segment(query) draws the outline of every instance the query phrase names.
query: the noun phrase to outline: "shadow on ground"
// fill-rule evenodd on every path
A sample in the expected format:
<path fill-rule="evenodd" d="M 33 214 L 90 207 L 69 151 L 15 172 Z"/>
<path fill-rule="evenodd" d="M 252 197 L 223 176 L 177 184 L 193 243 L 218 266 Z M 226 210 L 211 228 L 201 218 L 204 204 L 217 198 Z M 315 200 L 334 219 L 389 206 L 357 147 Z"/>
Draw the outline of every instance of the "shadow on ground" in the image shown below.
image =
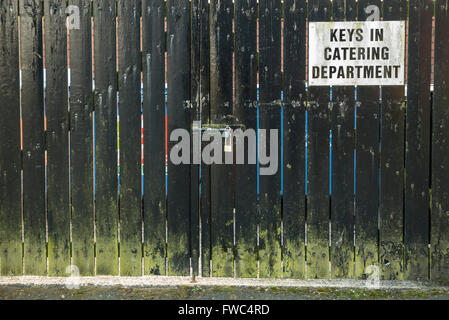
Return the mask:
<path fill-rule="evenodd" d="M 398 300 L 411 299 L 417 300 L 428 299 L 449 300 L 449 288 L 445 289 L 373 289 L 327 288 L 295 288 L 289 287 L 285 288 L 279 287 L 260 288 L 252 287 L 227 287 L 219 286 L 215 287 L 207 286 L 149 287 L 96 286 L 92 285 L 71 289 L 64 286 L 40 286 L 18 285 L 0 285 L 0 300 L 21 300 L 25 299 L 52 300 L 173 300 L 178 299 L 199 300 L 203 299 L 212 300 L 237 300 L 241 299 L 274 300 L 342 300 L 361 299 L 365 300 L 378 299 Z"/>

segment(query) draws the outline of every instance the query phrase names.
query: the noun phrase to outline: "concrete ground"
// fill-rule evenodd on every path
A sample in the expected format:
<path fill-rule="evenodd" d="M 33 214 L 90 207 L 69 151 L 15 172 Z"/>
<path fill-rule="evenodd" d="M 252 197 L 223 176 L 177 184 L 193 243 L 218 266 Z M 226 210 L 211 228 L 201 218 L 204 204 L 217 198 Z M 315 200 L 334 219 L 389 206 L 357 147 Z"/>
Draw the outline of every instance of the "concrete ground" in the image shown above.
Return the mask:
<path fill-rule="evenodd" d="M 98 277 L 65 278 L 35 277 L 0 277 L 0 300 L 23 299 L 68 300 L 91 300 L 102 299 L 125 300 L 131 299 L 140 300 L 162 299 L 166 300 L 181 299 L 228 299 L 233 300 L 237 299 L 304 300 L 312 300 L 389 299 L 428 299 L 449 300 L 449 286 L 438 285 L 424 282 L 396 281 L 383 281 L 378 283 L 359 280 L 301 280 L 279 279 L 245 279 L 223 278 L 197 278 L 194 282 L 188 277 Z"/>

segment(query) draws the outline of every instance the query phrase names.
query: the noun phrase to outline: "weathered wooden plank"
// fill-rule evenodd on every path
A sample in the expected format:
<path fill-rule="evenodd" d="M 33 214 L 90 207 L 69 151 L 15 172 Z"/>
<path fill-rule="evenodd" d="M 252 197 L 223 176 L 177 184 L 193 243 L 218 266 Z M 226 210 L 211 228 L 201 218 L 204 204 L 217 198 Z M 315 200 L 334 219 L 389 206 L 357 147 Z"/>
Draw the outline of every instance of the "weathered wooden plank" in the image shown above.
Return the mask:
<path fill-rule="evenodd" d="M 48 230 L 48 273 L 52 276 L 67 275 L 67 268 L 70 264 L 70 214 L 69 181 L 69 149 L 68 138 L 69 128 L 68 105 L 67 51 L 66 2 L 52 0 L 44 1 L 45 41 L 46 81 L 45 97 L 47 124 L 47 206 Z"/>
<path fill-rule="evenodd" d="M 289 0 L 284 2 L 284 81 L 283 88 L 284 100 L 283 133 L 284 137 L 283 150 L 284 157 L 283 180 L 283 277 L 288 278 L 305 278 L 305 127 L 306 91 L 305 82 L 306 68 L 306 31 L 307 5 L 306 1 Z"/>
<path fill-rule="evenodd" d="M 412 0 L 409 5 L 408 71 L 407 88 L 408 94 L 407 98 L 406 135 L 407 142 L 406 147 L 406 172 L 404 226 L 404 241 L 405 249 L 404 272 L 404 280 L 427 280 L 429 275 L 429 202 L 430 132 L 430 110 L 431 106 L 430 95 L 431 53 L 432 29 L 433 1 L 429 0 L 422 1 Z"/>
<path fill-rule="evenodd" d="M 405 107 L 404 86 L 384 86 L 381 90 L 381 151 L 380 166 L 381 170 L 380 185 L 380 264 L 380 273 L 381 279 L 391 280 L 403 278 L 403 203 L 404 181 L 404 142 L 405 136 L 404 127 Z M 383 20 L 405 20 L 407 12 L 406 1 L 400 0 L 383 1 Z"/>
<path fill-rule="evenodd" d="M 70 130 L 71 181 L 72 219 L 72 264 L 78 268 L 81 276 L 94 275 L 94 218 L 93 195 L 93 131 L 92 116 L 93 108 L 92 79 L 91 11 L 91 1 L 75 0 L 70 0 L 68 4 L 79 8 L 79 29 L 73 28 L 69 30 L 70 44 L 70 96 L 69 100 L 70 112 Z M 70 7 L 72 18 L 76 19 L 77 13 Z"/>
<path fill-rule="evenodd" d="M 267 164 L 261 164 L 259 171 L 259 187 L 260 207 L 259 226 L 259 277 L 280 277 L 282 272 L 281 267 L 281 172 L 280 168 L 281 158 L 281 84 L 281 1 L 259 1 L 259 66 L 260 88 L 259 104 L 260 120 L 260 128 L 267 132 L 259 134 L 259 163 L 263 162 L 261 158 L 263 154 L 262 148 L 266 148 L 266 155 L 270 156 L 272 161 L 269 165 L 275 170 L 264 176 L 262 170 L 268 170 Z M 277 134 L 271 145 L 271 130 Z"/>
<path fill-rule="evenodd" d="M 200 61 L 201 56 L 200 43 L 200 27 L 201 7 L 200 0 L 191 0 L 191 37 L 190 41 L 191 51 L 191 110 L 190 121 L 192 125 L 190 146 L 191 154 L 190 179 L 191 183 L 190 192 L 191 209 L 190 222 L 190 250 L 192 273 L 198 275 L 199 257 L 200 208 L 200 158 L 201 160 L 200 148 L 195 146 L 201 146 L 201 137 L 199 128 L 201 107 L 201 95 L 200 90 L 201 84 Z M 197 124 L 193 125 L 194 121 Z"/>
<path fill-rule="evenodd" d="M 351 86 L 334 86 L 332 89 L 332 140 L 331 197 L 331 250 L 330 254 L 331 266 L 331 276 L 333 279 L 338 278 L 352 278 L 354 273 L 354 159 L 355 137 L 354 126 L 355 88 Z M 333 2 L 333 21 L 354 21 L 357 15 L 356 4 L 356 0 L 337 0 Z"/>
<path fill-rule="evenodd" d="M 116 43 L 116 3 L 105 0 L 95 2 L 93 6 L 94 30 L 95 89 L 94 93 L 95 113 L 95 180 L 96 184 L 95 195 L 96 242 L 96 275 L 118 275 L 118 196 L 117 157 L 117 102 Z"/>
<path fill-rule="evenodd" d="M 240 129 L 257 129 L 257 0 L 248 1 L 242 0 L 236 0 L 235 5 L 235 113 L 236 123 L 245 126 Z M 256 158 L 251 164 L 248 159 L 250 147 L 256 147 L 254 140 L 253 145 L 249 145 L 249 140 L 247 140 L 244 156 L 244 164 L 237 164 L 235 174 L 235 236 L 236 240 L 235 257 L 235 276 L 257 278 L 257 222 L 256 218 L 257 192 L 257 169 Z M 254 158 L 257 153 L 253 152 Z"/>
<path fill-rule="evenodd" d="M 22 230 L 21 207 L 21 165 L 20 100 L 19 63 L 18 18 L 18 2 L 14 0 L 0 1 L 0 99 L 1 103 L 0 108 L 0 135 L 2 139 L 0 146 L 0 171 L 2 175 L 0 189 L 0 275 L 9 276 L 22 275 Z"/>
<path fill-rule="evenodd" d="M 266 134 L 259 134 L 259 162 L 261 162 L 263 144 L 266 146 L 266 153 L 274 161 L 269 164 L 275 170 L 268 175 L 262 173 L 263 167 L 267 170 L 267 164 L 260 164 L 259 179 L 260 213 L 259 220 L 259 277 L 280 277 L 282 272 L 281 267 L 281 171 L 280 167 L 281 159 L 281 145 L 280 141 L 281 127 L 281 12 L 281 1 L 259 1 L 259 58 L 260 98 L 259 102 L 260 122 L 260 129 L 266 130 Z M 272 149 L 270 136 L 271 130 L 276 130 L 277 135 L 273 146 L 278 148 Z"/>
<path fill-rule="evenodd" d="M 165 265 L 166 251 L 166 207 L 165 184 L 165 83 L 165 30 L 164 26 L 165 12 L 165 1 L 142 0 L 143 38 L 143 89 L 144 131 L 144 159 L 145 163 L 144 172 L 144 253 L 145 275 L 166 275 Z"/>
<path fill-rule="evenodd" d="M 355 277 L 359 279 L 366 279 L 370 274 L 378 269 L 378 219 L 379 197 L 379 122 L 380 118 L 379 93 L 379 88 L 376 86 L 357 86 L 356 109 L 356 162 L 355 169 L 356 173 L 355 202 Z M 365 21 L 371 18 L 374 6 L 381 8 L 381 0 L 360 0 L 358 3 L 358 21 Z"/>
<path fill-rule="evenodd" d="M 232 68 L 233 35 L 232 30 L 233 4 L 231 0 L 224 0 L 210 3 L 210 116 L 213 127 L 225 128 L 232 120 L 233 96 L 232 79 L 233 75 Z M 222 155 L 223 163 L 211 165 L 211 242 L 212 276 L 229 277 L 233 276 L 233 227 L 234 189 L 233 164 L 224 164 L 226 153 L 222 148 Z"/>
<path fill-rule="evenodd" d="M 449 2 L 446 0 L 437 0 L 435 11 L 435 59 L 434 76 L 435 82 L 433 111 L 432 116 L 433 121 L 432 128 L 432 202 L 431 225 L 431 279 L 437 281 L 447 281 L 449 277 L 449 222 L 448 218 L 449 206 L 449 188 L 447 178 L 449 175 L 449 152 L 448 148 L 449 126 L 449 116 L 447 107 L 449 103 L 449 39 L 447 35 L 449 28 Z"/>
<path fill-rule="evenodd" d="M 20 28 L 22 83 L 22 93 L 21 98 L 23 126 L 23 210 L 24 232 L 24 272 L 28 275 L 43 275 L 47 273 L 46 258 L 46 228 L 45 195 L 44 122 L 43 77 L 42 17 L 43 10 L 41 1 L 29 1 L 21 0 L 19 4 L 20 18 Z"/>
<path fill-rule="evenodd" d="M 190 2 L 186 0 L 177 1 L 169 0 L 167 4 L 167 14 L 168 28 L 167 32 L 168 72 L 167 96 L 168 130 L 169 139 L 174 129 L 181 129 L 190 130 Z M 178 142 L 179 137 L 174 137 L 174 141 L 169 141 L 168 187 L 168 242 L 167 246 L 168 268 L 168 275 L 190 275 L 189 239 L 190 231 L 190 169 L 188 164 L 173 164 L 173 154 L 181 156 L 186 150 L 179 150 L 179 146 L 175 146 Z"/>
<path fill-rule="evenodd" d="M 120 119 L 120 206 L 120 275 L 129 276 L 142 274 L 141 266 L 142 262 L 142 225 L 141 202 L 141 87 L 140 22 L 141 5 L 139 0 L 119 0 L 117 4 L 118 28 L 118 45 L 119 65 L 118 72 L 120 99 L 119 105 Z"/>
<path fill-rule="evenodd" d="M 201 122 L 202 126 L 210 124 L 210 98 L 209 94 L 210 84 L 210 48 L 209 25 L 209 5 L 208 0 L 199 0 L 199 25 L 200 59 L 199 64 L 200 80 L 200 104 Z M 199 241 L 200 245 L 200 256 L 201 266 L 199 266 L 199 275 L 206 276 L 210 276 L 211 256 L 211 214 L 210 199 L 211 195 L 210 180 L 210 166 L 202 163 L 200 170 L 200 237 Z M 203 148 L 206 143 L 204 143 Z"/>
<path fill-rule="evenodd" d="M 307 143 L 308 147 L 307 152 L 307 204 L 307 278 L 322 278 L 327 279 L 329 276 L 329 151 L 330 107 L 330 87 L 322 87 L 313 87 L 309 88 L 308 99 L 308 132 Z M 309 22 L 319 22 L 330 21 L 331 13 L 331 3 L 329 0 L 323 1 L 313 0 L 308 2 Z"/>

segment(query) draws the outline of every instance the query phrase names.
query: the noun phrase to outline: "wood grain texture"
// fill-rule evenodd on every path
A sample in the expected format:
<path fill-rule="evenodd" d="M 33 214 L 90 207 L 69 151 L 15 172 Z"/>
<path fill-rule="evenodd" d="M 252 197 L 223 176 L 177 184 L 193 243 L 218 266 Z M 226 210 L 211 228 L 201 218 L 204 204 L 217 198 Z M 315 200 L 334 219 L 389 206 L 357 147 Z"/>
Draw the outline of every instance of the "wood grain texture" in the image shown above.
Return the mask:
<path fill-rule="evenodd" d="M 306 69 L 306 31 L 307 5 L 306 1 L 289 0 L 284 2 L 284 75 L 283 90 L 284 94 L 283 119 L 283 133 L 284 137 L 283 152 L 284 158 L 283 167 L 283 267 L 283 277 L 300 279 L 305 278 L 305 147 L 305 114 L 307 98 L 305 83 Z"/>
<path fill-rule="evenodd" d="M 432 38 L 429 36 L 432 32 L 433 0 L 425 1 L 410 1 L 409 6 L 408 71 L 408 89 L 406 117 L 406 175 L 404 217 L 404 243 L 405 247 L 404 280 L 427 280 L 429 276 L 429 211 L 430 197 L 429 193 L 430 141 L 430 129 L 431 124 L 430 115 L 431 108 L 430 93 L 431 59 L 431 46 Z"/>
<path fill-rule="evenodd" d="M 70 99 L 69 97 L 71 138 L 70 145 L 71 168 L 72 238 L 72 264 L 78 268 L 81 276 L 90 276 L 95 274 L 94 259 L 94 221 L 93 188 L 93 121 L 92 62 L 91 5 L 90 1 L 70 0 L 68 4 L 78 6 L 80 17 L 80 29 L 71 29 L 69 33 L 70 41 Z"/>
<path fill-rule="evenodd" d="M 144 129 L 144 159 L 145 163 L 144 172 L 144 253 L 145 275 L 166 275 L 165 261 L 166 257 L 166 207 L 165 184 L 165 31 L 164 27 L 165 11 L 165 5 L 164 1 L 143 0 L 142 4 L 143 34 L 143 89 Z"/>
<path fill-rule="evenodd" d="M 267 1 L 259 1 L 259 60 L 260 98 L 259 102 L 260 128 L 266 130 L 265 141 L 263 141 L 263 133 L 259 133 L 259 152 L 263 152 L 260 146 L 265 143 L 267 154 L 278 163 L 269 163 L 277 170 L 269 175 L 261 174 L 262 166 L 266 168 L 267 164 L 259 165 L 259 182 L 260 214 L 258 218 L 259 226 L 259 277 L 280 277 L 282 272 L 281 267 L 281 171 L 280 167 L 281 159 L 281 87 L 282 83 L 281 66 L 281 1 Z M 271 130 L 277 130 L 276 140 L 272 142 L 278 149 L 272 149 L 270 136 Z M 259 155 L 259 163 L 261 159 Z"/>
<path fill-rule="evenodd" d="M 2 176 L 0 186 L 0 275 L 5 276 L 22 275 L 22 235 L 21 178 L 22 161 L 21 156 L 20 103 L 19 60 L 18 14 L 19 10 L 17 1 L 9 0 L 0 2 L 0 102 L 0 114 L 0 135 L 2 139 L 0 146 L 0 172 Z"/>
<path fill-rule="evenodd" d="M 241 129 L 257 129 L 257 23 L 257 1 L 237 0 L 235 4 L 235 108 L 234 112 L 236 123 L 245 126 Z M 236 246 L 235 251 L 235 273 L 237 277 L 257 277 L 257 222 L 256 218 L 257 192 L 257 166 L 255 162 L 249 163 L 249 146 L 248 141 L 245 145 L 244 164 L 237 164 L 235 172 L 235 227 Z"/>
<path fill-rule="evenodd" d="M 96 229 L 96 275 L 118 275 L 118 220 L 119 216 L 118 209 L 117 134 L 117 101 L 116 30 L 116 3 L 104 0 L 94 2 L 93 8 L 94 30 L 95 89 L 94 94 L 95 118 L 95 207 Z"/>
<path fill-rule="evenodd" d="M 200 45 L 199 49 L 200 53 L 199 62 L 199 80 L 200 102 L 201 126 L 210 125 L 210 47 L 209 24 L 209 13 L 210 7 L 207 0 L 199 0 L 199 37 Z M 211 197 L 210 178 L 210 165 L 202 163 L 200 170 L 200 203 L 199 207 L 200 213 L 200 233 L 199 237 L 200 251 L 199 275 L 206 276 L 210 276 L 211 256 L 211 210 L 210 201 Z M 207 143 L 203 143 L 202 150 Z"/>
<path fill-rule="evenodd" d="M 308 147 L 307 165 L 308 169 L 307 182 L 307 224 L 308 228 L 307 233 L 307 278 L 314 278 L 327 279 L 329 276 L 329 133 L 331 117 L 330 100 L 330 87 L 310 87 L 308 94 L 308 135 L 307 139 Z M 331 15 L 331 2 L 327 0 L 323 1 L 314 0 L 308 2 L 309 22 L 317 22 L 330 21 Z"/>
<path fill-rule="evenodd" d="M 141 84 L 140 26 L 141 0 L 123 0 L 117 2 L 118 30 L 118 51 L 119 59 L 118 73 L 120 97 L 119 103 L 120 125 L 120 203 L 120 275 L 127 276 L 136 276 L 142 274 L 142 224 L 141 201 Z"/>
<path fill-rule="evenodd" d="M 381 151 L 380 166 L 381 170 L 380 185 L 380 263 L 380 273 L 381 279 L 392 280 L 403 280 L 403 256 L 404 252 L 403 239 L 403 204 L 404 182 L 404 145 L 405 133 L 404 129 L 405 121 L 405 95 L 404 86 L 382 86 L 381 91 Z M 407 12 L 406 1 L 400 0 L 392 0 L 383 2 L 383 20 L 405 20 Z"/>
<path fill-rule="evenodd" d="M 232 70 L 233 48 L 232 20 L 233 16 L 233 4 L 231 0 L 224 0 L 210 3 L 209 21 L 210 25 L 210 116 L 212 125 L 224 128 L 232 122 L 233 104 L 233 74 Z M 211 203 L 211 241 L 212 275 L 220 277 L 233 277 L 233 229 L 234 187 L 233 164 L 225 164 L 224 160 L 227 156 L 222 147 L 222 164 L 211 164 Z"/>
<path fill-rule="evenodd" d="M 191 73 L 191 109 L 190 120 L 192 124 L 190 145 L 191 147 L 191 153 L 190 180 L 191 184 L 190 191 L 190 206 L 191 210 L 190 221 L 190 252 L 192 268 L 192 273 L 198 275 L 200 263 L 200 224 L 200 177 L 201 155 L 200 151 L 201 141 L 201 131 L 193 129 L 193 123 L 196 122 L 198 127 L 201 120 L 201 72 L 200 68 L 201 48 L 200 38 L 201 36 L 201 5 L 200 0 L 193 0 L 191 3 L 191 37 L 190 41 L 191 53 L 190 61 Z"/>
<path fill-rule="evenodd" d="M 357 86 L 356 109 L 356 162 L 355 169 L 356 173 L 355 202 L 355 277 L 358 279 L 366 279 L 376 268 L 378 271 L 378 221 L 379 199 L 379 141 L 380 109 L 379 100 L 380 94 L 379 87 L 375 86 Z M 358 2 L 358 21 L 366 21 L 371 14 L 370 11 L 364 11 L 370 6 L 377 6 L 380 10 L 381 6 L 381 0 L 362 0 Z"/>
<path fill-rule="evenodd" d="M 23 0 L 19 1 L 20 21 L 22 85 L 21 95 L 23 134 L 23 210 L 24 232 L 24 271 L 26 275 L 45 275 L 47 271 L 46 260 L 46 223 L 45 200 L 45 157 L 43 79 L 42 15 L 43 10 L 41 1 L 28 1 Z"/>
<path fill-rule="evenodd" d="M 68 101 L 67 52 L 66 2 L 47 0 L 44 3 L 46 80 L 45 99 L 47 123 L 47 134 L 46 138 L 47 146 L 47 207 L 48 229 L 48 273 L 52 276 L 68 275 L 67 268 L 70 264 L 70 239 L 69 156 L 69 142 L 68 138 L 69 130 Z"/>
<path fill-rule="evenodd" d="M 354 128 L 355 88 L 352 86 L 334 86 L 332 89 L 332 131 L 331 180 L 331 250 L 330 254 L 331 266 L 331 276 L 333 279 L 344 278 L 353 278 L 354 270 L 354 163 L 355 133 Z M 355 0 L 337 0 L 333 2 L 333 21 L 354 21 L 357 15 L 356 4 Z"/>
<path fill-rule="evenodd" d="M 167 98 L 168 128 L 169 138 L 174 129 L 181 129 L 190 130 L 190 47 L 190 2 L 186 0 L 177 1 L 169 0 L 167 4 L 167 16 L 168 28 L 167 32 L 168 72 L 168 89 Z M 167 251 L 168 275 L 186 276 L 190 274 L 190 257 L 189 253 L 190 237 L 190 169 L 188 164 L 174 164 L 169 159 L 168 170 L 168 238 Z M 178 141 L 168 141 L 169 153 L 176 151 Z"/>
<path fill-rule="evenodd" d="M 448 183 L 446 178 L 449 174 L 448 166 L 449 158 L 449 152 L 447 147 L 449 134 L 449 116 L 447 107 L 449 102 L 449 40 L 447 35 L 447 31 L 449 27 L 449 1 L 445 0 L 438 0 L 435 4 L 435 79 L 434 100 L 432 117 L 433 121 L 432 128 L 432 199 L 431 226 L 431 279 L 435 281 L 447 281 L 449 277 L 449 234 L 448 236 L 449 222 L 448 218 L 449 210 L 449 191 Z"/>

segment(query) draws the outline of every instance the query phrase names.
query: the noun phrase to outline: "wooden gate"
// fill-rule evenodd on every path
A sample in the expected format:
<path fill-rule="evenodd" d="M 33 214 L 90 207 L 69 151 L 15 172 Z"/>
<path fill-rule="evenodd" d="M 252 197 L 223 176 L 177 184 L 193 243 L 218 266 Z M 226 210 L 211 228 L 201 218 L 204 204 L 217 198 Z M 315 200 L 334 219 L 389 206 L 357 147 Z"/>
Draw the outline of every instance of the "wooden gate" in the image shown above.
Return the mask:
<path fill-rule="evenodd" d="M 230 277 L 411 280 L 449 281 L 449 0 L 283 0 L 92 0 L 0 0 L 0 275 L 35 275 L 66 276 L 78 271 L 80 275 L 161 275 Z M 406 86 L 332 86 L 308 87 L 308 22 L 380 20 L 387 21 L 407 21 L 406 54 Z M 260 175 L 260 161 L 237 164 L 197 163 L 195 159 L 207 146 L 199 134 L 210 129 L 224 133 L 230 128 L 278 129 L 277 145 L 278 169 L 274 175 Z M 168 157 L 177 143 L 169 138 L 175 129 L 184 129 L 192 134 L 190 164 L 174 164 Z M 194 147 L 196 138 L 202 148 Z"/>

